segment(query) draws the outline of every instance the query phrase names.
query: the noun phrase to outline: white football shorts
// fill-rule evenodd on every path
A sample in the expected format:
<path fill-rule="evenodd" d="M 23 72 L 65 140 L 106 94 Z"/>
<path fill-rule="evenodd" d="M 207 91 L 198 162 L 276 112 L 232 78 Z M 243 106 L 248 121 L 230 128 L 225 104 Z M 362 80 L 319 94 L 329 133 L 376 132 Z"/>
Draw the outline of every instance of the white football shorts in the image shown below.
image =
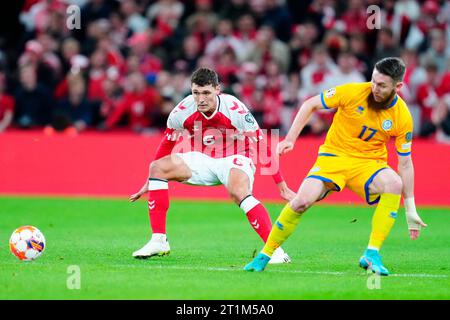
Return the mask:
<path fill-rule="evenodd" d="M 192 185 L 205 186 L 223 185 L 228 187 L 228 181 L 231 168 L 234 168 L 241 170 L 247 174 L 250 184 L 250 192 L 253 188 L 254 176 L 256 169 L 252 161 L 248 158 L 242 155 L 235 155 L 223 158 L 213 158 L 200 152 L 194 151 L 193 152 L 181 153 L 176 153 L 177 156 L 181 158 L 192 171 L 192 177 L 183 183 Z"/>

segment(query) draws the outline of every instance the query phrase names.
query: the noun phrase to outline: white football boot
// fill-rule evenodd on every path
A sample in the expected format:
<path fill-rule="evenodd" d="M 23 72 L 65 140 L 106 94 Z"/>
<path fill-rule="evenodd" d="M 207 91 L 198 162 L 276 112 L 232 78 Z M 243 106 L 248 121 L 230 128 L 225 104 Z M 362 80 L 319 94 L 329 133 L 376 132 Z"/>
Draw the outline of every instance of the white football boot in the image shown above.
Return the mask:
<path fill-rule="evenodd" d="M 291 260 L 287 253 L 285 253 L 283 249 L 280 247 L 278 247 L 274 252 L 269 262 L 267 263 L 271 264 L 275 264 L 290 263 L 291 261 Z"/>
<path fill-rule="evenodd" d="M 165 234 L 160 234 L 156 233 L 152 235 L 151 240 L 143 247 L 132 254 L 133 257 L 143 259 L 149 258 L 153 256 L 164 256 L 170 254 L 170 247 Z"/>

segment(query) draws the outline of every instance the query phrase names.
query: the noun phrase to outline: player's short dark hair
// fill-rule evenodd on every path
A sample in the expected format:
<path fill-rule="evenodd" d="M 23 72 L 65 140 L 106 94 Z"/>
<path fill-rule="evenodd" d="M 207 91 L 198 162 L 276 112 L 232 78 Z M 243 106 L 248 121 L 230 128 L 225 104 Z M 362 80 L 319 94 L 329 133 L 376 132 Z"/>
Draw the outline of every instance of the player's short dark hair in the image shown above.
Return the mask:
<path fill-rule="evenodd" d="M 198 69 L 192 74 L 191 79 L 191 83 L 200 86 L 205 86 L 209 85 L 218 86 L 219 84 L 218 74 L 214 71 L 208 68 L 201 68 L 199 69 Z"/>
<path fill-rule="evenodd" d="M 406 70 L 406 68 L 405 64 L 402 59 L 401 59 L 397 57 L 388 57 L 378 61 L 375 65 L 375 69 L 379 72 L 392 78 L 395 83 L 398 82 L 402 81 Z"/>

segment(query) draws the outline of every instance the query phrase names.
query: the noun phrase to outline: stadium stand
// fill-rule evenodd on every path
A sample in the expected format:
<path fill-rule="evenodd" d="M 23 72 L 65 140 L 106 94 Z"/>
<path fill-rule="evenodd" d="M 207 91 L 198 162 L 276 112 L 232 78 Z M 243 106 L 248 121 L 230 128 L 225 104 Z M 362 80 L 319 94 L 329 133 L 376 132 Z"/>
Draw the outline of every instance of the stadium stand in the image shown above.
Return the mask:
<path fill-rule="evenodd" d="M 207 66 L 218 70 L 225 91 L 239 96 L 251 106 L 264 128 L 279 128 L 285 133 L 300 102 L 324 89 L 344 82 L 369 80 L 374 61 L 389 55 L 403 56 L 408 68 L 402 93 L 415 119 L 415 134 L 448 143 L 450 132 L 450 88 L 449 84 L 450 38 L 450 5 L 448 1 L 420 0 L 399 1 L 357 0 L 348 1 L 240 0 L 221 1 L 207 0 L 26 0 L 17 2 L 9 17 L 3 21 L 0 36 L 0 132 L 12 128 L 45 128 L 45 132 L 80 132 L 86 130 L 112 131 L 121 126 L 138 133 L 153 132 L 164 127 L 166 116 L 180 98 L 189 93 L 189 75 L 198 66 Z M 330 114 L 312 118 L 305 134 L 323 135 L 330 122 Z M 74 18 L 66 10 L 71 4 L 80 7 L 80 29 L 68 29 L 68 19 Z M 380 10 L 380 28 L 370 28 L 366 25 L 370 15 L 366 8 L 376 4 Z"/>

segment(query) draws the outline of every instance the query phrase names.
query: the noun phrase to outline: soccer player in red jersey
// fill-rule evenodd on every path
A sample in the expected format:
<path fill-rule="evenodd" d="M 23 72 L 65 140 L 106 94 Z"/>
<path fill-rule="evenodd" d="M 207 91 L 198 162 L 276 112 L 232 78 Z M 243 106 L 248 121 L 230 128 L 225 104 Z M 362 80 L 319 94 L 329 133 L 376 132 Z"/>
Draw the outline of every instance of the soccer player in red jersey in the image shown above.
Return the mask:
<path fill-rule="evenodd" d="M 151 240 L 142 248 L 132 253 L 135 258 L 145 258 L 157 255 L 165 255 L 171 251 L 166 235 L 166 217 L 169 207 L 168 180 L 194 185 L 208 186 L 224 184 L 232 199 L 246 214 L 248 221 L 265 243 L 272 227 L 270 217 L 264 206 L 252 195 L 255 167 L 252 158 L 255 147 L 263 148 L 267 146 L 257 122 L 244 104 L 232 95 L 221 94 L 217 73 L 207 68 L 201 68 L 193 73 L 191 79 L 191 94 L 180 102 L 169 115 L 165 134 L 156 153 L 154 161 L 150 164 L 148 180 L 138 192 L 130 196 L 130 201 L 135 201 L 149 191 L 148 204 L 151 228 L 153 233 Z M 283 198 L 289 200 L 296 194 L 288 188 L 279 171 L 275 161 L 273 159 L 263 166 L 267 169 L 274 169 L 272 176 Z M 174 152 L 181 131 L 189 134 L 187 141 L 189 148 L 188 152 Z M 289 256 L 281 249 L 272 256 L 271 263 L 281 263 L 290 262 Z M 266 154 L 271 157 L 270 150 Z"/>

